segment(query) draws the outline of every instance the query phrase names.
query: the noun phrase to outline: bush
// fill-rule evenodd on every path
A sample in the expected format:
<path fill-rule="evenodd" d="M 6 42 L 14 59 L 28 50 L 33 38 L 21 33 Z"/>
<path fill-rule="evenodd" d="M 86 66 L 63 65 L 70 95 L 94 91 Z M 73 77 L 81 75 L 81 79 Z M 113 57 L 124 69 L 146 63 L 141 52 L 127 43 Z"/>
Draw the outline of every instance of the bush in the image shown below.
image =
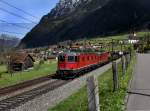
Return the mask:
<path fill-rule="evenodd" d="M 39 66 L 40 65 L 44 64 L 44 60 L 40 60 L 39 62 Z"/>

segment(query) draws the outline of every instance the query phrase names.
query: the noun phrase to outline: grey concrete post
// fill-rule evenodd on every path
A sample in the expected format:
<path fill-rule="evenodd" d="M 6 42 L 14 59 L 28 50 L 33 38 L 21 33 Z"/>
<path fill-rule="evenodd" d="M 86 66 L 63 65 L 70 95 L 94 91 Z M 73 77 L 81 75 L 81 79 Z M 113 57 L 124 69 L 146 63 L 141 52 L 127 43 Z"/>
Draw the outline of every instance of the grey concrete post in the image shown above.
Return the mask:
<path fill-rule="evenodd" d="M 100 111 L 99 98 L 98 87 L 98 83 L 96 79 L 95 80 L 94 76 L 90 76 L 92 77 L 88 77 L 87 80 L 87 85 L 88 99 L 88 105 L 89 111 Z"/>
<path fill-rule="evenodd" d="M 125 62 L 126 64 L 125 57 L 126 56 L 122 56 L 121 60 L 122 64 L 122 75 L 124 76 L 126 73 L 126 66 Z"/>
<path fill-rule="evenodd" d="M 129 63 L 129 57 L 127 53 L 125 56 L 126 67 L 126 71 L 127 70 Z"/>
<path fill-rule="evenodd" d="M 118 71 L 118 66 L 115 60 L 113 63 L 112 61 L 112 65 L 113 79 L 113 91 L 117 91 L 119 88 L 119 84 Z"/>

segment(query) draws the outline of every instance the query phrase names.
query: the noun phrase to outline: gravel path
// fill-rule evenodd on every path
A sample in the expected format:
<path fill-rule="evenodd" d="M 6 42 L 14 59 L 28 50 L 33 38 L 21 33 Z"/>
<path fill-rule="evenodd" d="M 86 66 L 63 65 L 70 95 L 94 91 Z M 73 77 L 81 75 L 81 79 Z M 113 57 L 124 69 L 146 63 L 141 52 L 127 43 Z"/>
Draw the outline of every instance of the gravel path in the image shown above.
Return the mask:
<path fill-rule="evenodd" d="M 46 84 L 49 84 L 57 80 L 55 79 L 51 79 L 45 82 L 40 83 L 32 86 L 27 87 L 17 91 L 13 92 L 10 94 L 5 95 L 0 97 L 0 101 L 8 98 L 13 97 L 20 94 L 31 90 L 35 88 L 37 88 Z"/>
<path fill-rule="evenodd" d="M 36 98 L 20 106 L 15 109 L 10 110 L 13 111 L 47 111 L 48 108 L 51 107 L 55 106 L 57 104 L 65 99 L 69 96 L 76 92 L 77 91 L 81 88 L 86 84 L 86 81 L 87 77 L 91 76 L 92 75 L 96 76 L 96 77 L 102 74 L 106 71 L 111 68 L 112 64 L 110 64 L 112 63 L 108 64 L 102 67 L 87 74 L 79 78 L 72 81 L 65 85 L 47 93 L 42 95 L 42 96 Z M 120 61 L 119 59 L 118 62 Z"/>
<path fill-rule="evenodd" d="M 127 107 L 127 111 L 150 111 L 150 54 L 138 54 L 137 57 L 137 63 L 135 69 L 135 71 L 132 82 L 131 83 L 131 88 L 129 90 L 129 95 Z"/>

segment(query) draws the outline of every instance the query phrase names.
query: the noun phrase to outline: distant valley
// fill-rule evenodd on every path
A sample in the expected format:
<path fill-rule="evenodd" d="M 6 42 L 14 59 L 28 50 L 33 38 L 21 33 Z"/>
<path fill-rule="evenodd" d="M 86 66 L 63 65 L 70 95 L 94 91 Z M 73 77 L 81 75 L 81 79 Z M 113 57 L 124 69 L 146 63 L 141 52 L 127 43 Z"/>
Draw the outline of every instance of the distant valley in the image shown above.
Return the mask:
<path fill-rule="evenodd" d="M 13 36 L 8 35 L 4 34 L 1 34 L 0 37 L 0 49 L 2 50 L 7 48 L 11 48 L 15 47 L 19 44 L 20 40 L 20 39 Z"/>

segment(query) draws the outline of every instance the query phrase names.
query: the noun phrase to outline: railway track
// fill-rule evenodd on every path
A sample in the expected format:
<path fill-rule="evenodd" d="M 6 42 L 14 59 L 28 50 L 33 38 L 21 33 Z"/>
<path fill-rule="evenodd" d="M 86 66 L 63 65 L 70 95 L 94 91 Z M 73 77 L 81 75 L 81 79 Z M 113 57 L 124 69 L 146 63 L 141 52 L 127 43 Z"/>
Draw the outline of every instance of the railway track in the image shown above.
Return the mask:
<path fill-rule="evenodd" d="M 31 80 L 26 81 L 18 84 L 6 87 L 2 88 L 0 88 L 0 96 L 3 96 L 11 93 L 25 88 L 38 84 L 49 80 L 56 76 L 56 73 L 49 75 L 42 77 L 41 77 Z M 94 70 L 98 68 L 101 67 L 101 66 L 107 64 L 107 63 L 103 64 L 102 65 L 97 67 L 97 68 L 93 69 Z M 111 62 L 110 60 L 108 63 Z M 88 71 L 89 72 L 92 70 Z M 87 73 L 86 71 L 85 73 Z"/>
<path fill-rule="evenodd" d="M 54 76 L 55 78 L 55 74 L 51 74 L 53 75 L 50 75 L 43 77 L 28 81 L 12 86 L 7 87 L 3 88 L 0 89 L 0 96 L 3 95 L 5 95 L 9 93 L 14 92 L 18 90 L 20 90 L 27 87 L 35 85 L 39 83 L 47 81 L 52 81 L 47 84 L 41 86 L 22 93 L 2 100 L 0 100 L 0 111 L 10 111 L 8 110 L 13 109 L 37 97 L 38 96 L 39 96 L 53 90 L 66 84 L 70 82 L 72 79 L 65 80 L 57 79 L 53 79 Z M 89 71 L 87 72 L 85 72 L 85 74 L 89 72 L 91 72 Z M 102 66 L 107 64 L 108 63 L 102 65 Z M 96 68 L 102 67 L 100 66 Z M 93 70 L 95 70 L 94 68 Z"/>
<path fill-rule="evenodd" d="M 17 107 L 35 98 L 48 92 L 58 88 L 70 82 L 71 81 L 73 80 L 71 79 L 63 79 L 65 80 L 58 79 L 53 79 L 53 77 L 55 78 L 55 74 L 54 74 L 50 76 L 47 76 L 36 79 L 25 82 L 12 86 L 4 88 L 2 89 L 5 89 L 0 91 L 0 95 L 10 94 L 12 92 L 16 92 L 14 91 L 20 90 L 27 87 L 35 85 L 41 82 L 50 81 L 49 83 L 36 88 L 30 90 L 14 96 L 6 98 L 7 99 L 0 100 L 0 111 L 8 111 Z M 89 72 L 91 71 L 86 72 L 85 74 Z"/>
<path fill-rule="evenodd" d="M 21 94 L 17 95 L 13 97 L 8 98 L 0 101 L 0 111 L 9 111 L 10 109 L 14 109 L 15 107 L 20 106 L 20 105 L 25 103 L 26 102 L 35 98 L 36 97 L 46 93 L 53 90 L 66 84 L 72 80 L 56 80 L 51 82 L 50 83 L 34 89 L 27 92 L 25 92 Z"/>
<path fill-rule="evenodd" d="M 19 90 L 23 89 L 30 86 L 36 85 L 36 84 L 44 82 L 49 80 L 53 78 L 52 77 L 56 74 L 52 74 L 50 75 L 46 75 L 48 76 L 41 77 L 31 80 L 27 81 L 14 85 L 2 88 L 0 88 L 0 96 L 3 96 L 16 91 Z"/>

